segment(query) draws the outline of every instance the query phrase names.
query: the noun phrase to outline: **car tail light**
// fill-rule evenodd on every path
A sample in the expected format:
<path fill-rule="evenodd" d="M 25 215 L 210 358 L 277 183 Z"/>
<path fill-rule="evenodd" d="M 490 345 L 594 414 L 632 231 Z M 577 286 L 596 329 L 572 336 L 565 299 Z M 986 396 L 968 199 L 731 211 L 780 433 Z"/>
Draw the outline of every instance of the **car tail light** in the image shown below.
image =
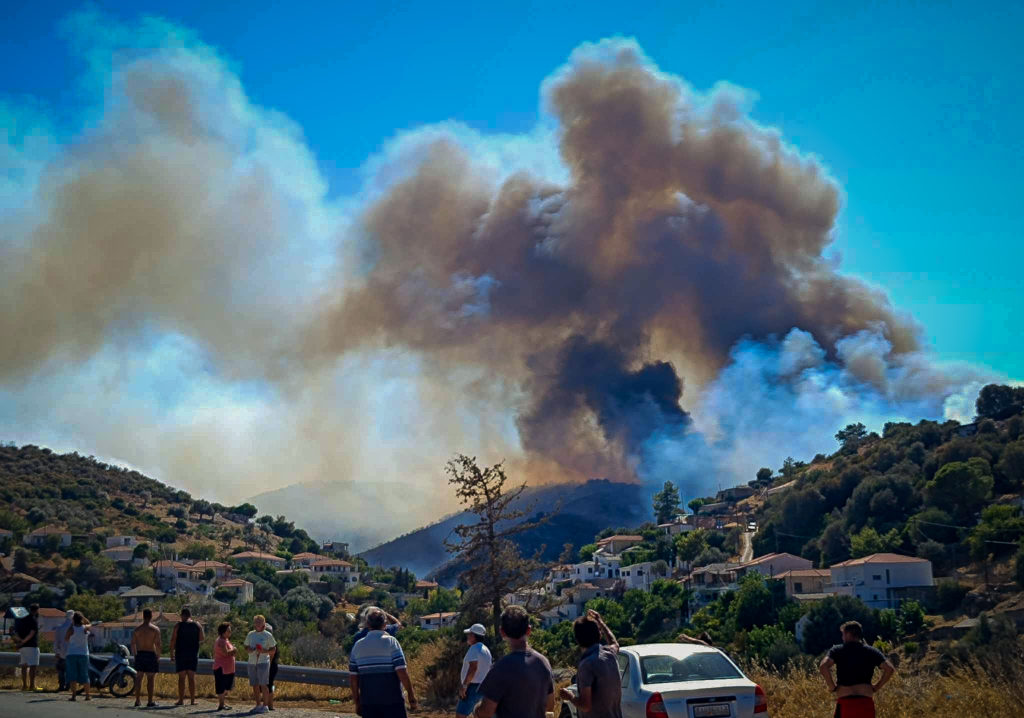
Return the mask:
<path fill-rule="evenodd" d="M 767 712 L 768 708 L 768 703 L 766 695 L 764 691 L 760 685 L 755 685 L 755 691 L 754 714 Z"/>
<path fill-rule="evenodd" d="M 646 706 L 646 718 L 667 718 L 667 711 L 660 693 L 655 692 L 648 699 Z"/>

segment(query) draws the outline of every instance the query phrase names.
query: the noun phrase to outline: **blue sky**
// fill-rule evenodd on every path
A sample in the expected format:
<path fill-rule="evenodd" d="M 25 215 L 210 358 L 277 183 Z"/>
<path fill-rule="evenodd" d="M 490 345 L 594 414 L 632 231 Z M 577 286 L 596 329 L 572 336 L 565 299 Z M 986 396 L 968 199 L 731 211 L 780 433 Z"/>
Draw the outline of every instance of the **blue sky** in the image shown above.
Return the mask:
<path fill-rule="evenodd" d="M 844 188 L 846 202 L 834 247 L 844 270 L 885 287 L 896 305 L 919 319 L 940 358 L 976 361 L 1010 377 L 1024 377 L 1020 322 L 1014 320 L 1024 305 L 1019 279 L 1024 257 L 1024 204 L 1019 198 L 1024 150 L 1020 129 L 1022 102 L 1018 29 L 1024 26 L 1024 5 L 1013 3 L 925 3 L 833 4 L 773 3 L 769 11 L 741 3 L 502 3 L 248 3 L 243 13 L 233 4 L 185 0 L 171 4 L 136 1 L 95 4 L 112 17 L 128 22 L 153 13 L 190 30 L 228 59 L 254 103 L 281 111 L 300 125 L 334 196 L 350 194 L 360 186 L 359 166 L 397 132 L 453 118 L 483 132 L 525 133 L 538 123 L 540 83 L 582 42 L 618 35 L 634 37 L 658 66 L 704 90 L 724 80 L 756 92 L 752 116 L 761 123 L 778 127 L 789 142 L 820 157 Z M 7 7 L 0 51 L 3 100 L 37 107 L 67 136 L 83 129 L 84 60 L 72 50 L 60 19 L 83 5 L 39 2 Z"/>

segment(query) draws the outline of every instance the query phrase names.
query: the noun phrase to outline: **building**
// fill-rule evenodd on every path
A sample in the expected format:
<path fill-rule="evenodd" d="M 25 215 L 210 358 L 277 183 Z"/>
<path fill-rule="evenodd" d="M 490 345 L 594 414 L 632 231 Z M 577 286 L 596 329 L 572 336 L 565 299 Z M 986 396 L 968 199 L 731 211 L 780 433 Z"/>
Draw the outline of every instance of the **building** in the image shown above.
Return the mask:
<path fill-rule="evenodd" d="M 322 549 L 324 553 L 337 556 L 348 557 L 349 555 L 349 542 L 333 541 L 324 542 Z"/>
<path fill-rule="evenodd" d="M 635 546 L 643 542 L 643 537 L 638 535 L 613 535 L 597 541 L 598 551 L 602 551 L 606 554 L 618 554 L 633 546 Z"/>
<path fill-rule="evenodd" d="M 52 633 L 66 620 L 66 611 L 54 608 L 40 607 L 38 614 L 38 621 L 40 634 L 48 633 Z"/>
<path fill-rule="evenodd" d="M 0 529 L 0 543 L 1 543 L 7 540 L 13 540 L 13 532 L 9 530 L 5 529 Z"/>
<path fill-rule="evenodd" d="M 572 581 L 576 583 L 588 581 L 596 577 L 596 572 L 597 567 L 595 561 L 591 560 L 572 565 Z"/>
<path fill-rule="evenodd" d="M 785 595 L 789 598 L 795 598 L 800 596 L 825 594 L 826 585 L 830 582 L 830 571 L 825 569 L 810 569 L 788 570 L 782 573 L 774 575 L 774 579 L 783 581 L 785 588 Z"/>
<path fill-rule="evenodd" d="M 213 571 L 214 579 L 218 581 L 224 580 L 230 577 L 233 571 L 230 565 L 221 562 L 209 560 L 199 561 L 192 564 L 192 568 L 201 572 L 204 576 L 207 571 Z"/>
<path fill-rule="evenodd" d="M 347 561 L 339 559 L 324 559 L 312 563 L 310 569 L 315 580 L 319 580 L 326 576 L 332 580 L 338 580 L 344 583 L 355 584 L 359 583 L 359 574 L 357 568 L 352 564 Z"/>
<path fill-rule="evenodd" d="M 737 569 L 737 581 L 750 572 L 756 572 L 767 578 L 786 571 L 811 569 L 813 564 L 810 560 L 787 553 L 770 553 L 739 565 Z"/>
<path fill-rule="evenodd" d="M 727 563 L 714 563 L 693 570 L 683 581 L 684 587 L 693 592 L 692 604 L 696 607 L 704 606 L 714 600 L 721 592 L 738 589 L 736 571 L 739 564 Z"/>
<path fill-rule="evenodd" d="M 415 590 L 420 593 L 424 599 L 430 598 L 429 597 L 430 592 L 437 590 L 439 586 L 437 582 L 428 580 L 417 580 L 415 584 Z"/>
<path fill-rule="evenodd" d="M 59 537 L 59 547 L 65 547 L 70 546 L 72 538 L 71 533 L 66 529 L 51 525 L 51 526 L 40 527 L 25 535 L 23 541 L 24 545 L 32 547 L 41 548 L 45 546 L 50 536 L 55 536 Z"/>
<path fill-rule="evenodd" d="M 548 592 L 554 594 L 559 593 L 561 588 L 571 584 L 573 577 L 573 565 L 559 565 L 550 569 L 546 577 L 545 587 Z"/>
<path fill-rule="evenodd" d="M 541 623 L 544 628 L 549 629 L 558 624 L 564 621 L 573 621 L 580 616 L 581 606 L 573 603 L 564 603 L 542 611 L 539 614 Z"/>
<path fill-rule="evenodd" d="M 130 613 L 137 611 L 143 606 L 154 601 L 158 601 L 166 596 L 164 592 L 158 589 L 143 585 L 121 592 L 118 596 L 125 604 L 125 610 Z"/>
<path fill-rule="evenodd" d="M 719 491 L 716 496 L 717 501 L 724 502 L 734 503 L 753 496 L 757 493 L 756 490 L 748 486 L 741 485 Z"/>
<path fill-rule="evenodd" d="M 835 564 L 830 567 L 830 583 L 826 588 L 828 592 L 837 593 L 848 591 L 873 608 L 893 608 L 898 606 L 907 589 L 930 589 L 934 584 L 931 562 L 925 559 L 890 553 L 880 553 Z"/>
<path fill-rule="evenodd" d="M 310 568 L 314 562 L 328 560 L 329 557 L 309 552 L 301 552 L 303 553 L 295 554 L 291 559 L 293 567 Z"/>
<path fill-rule="evenodd" d="M 240 565 L 260 562 L 264 562 L 269 564 L 276 569 L 284 569 L 287 562 L 284 558 L 269 553 L 254 551 L 245 551 L 230 556 L 230 558 Z"/>
<path fill-rule="evenodd" d="M 218 591 L 225 589 L 233 592 L 235 596 L 233 603 L 237 605 L 242 605 L 254 602 L 254 584 L 246 580 L 239 578 L 234 578 L 220 583 L 217 587 Z"/>
<path fill-rule="evenodd" d="M 135 549 L 127 546 L 115 546 L 103 550 L 99 553 L 117 563 L 128 563 L 138 567 L 145 567 L 149 565 L 149 560 L 147 556 L 135 557 Z"/>
<path fill-rule="evenodd" d="M 453 625 L 459 617 L 460 612 L 441 612 L 422 616 L 418 619 L 419 625 L 422 629 L 429 630 L 438 630 Z"/>
<path fill-rule="evenodd" d="M 106 538 L 106 548 L 123 547 L 129 547 L 134 549 L 140 543 L 137 537 L 128 535 L 115 535 Z"/>
<path fill-rule="evenodd" d="M 668 536 L 674 536 L 682 533 L 686 533 L 695 530 L 696 525 L 688 520 L 691 517 L 679 515 L 674 521 L 658 525 L 658 528 L 665 532 Z"/>
<path fill-rule="evenodd" d="M 130 645 L 132 635 L 135 629 L 142 624 L 142 613 L 127 614 L 115 621 L 94 624 L 90 630 L 90 646 L 92 650 L 100 651 L 112 644 Z M 179 613 L 165 613 L 154 610 L 152 622 L 168 637 L 175 624 L 181 620 Z"/>
<path fill-rule="evenodd" d="M 204 578 L 204 571 L 191 565 L 169 560 L 159 560 L 152 565 L 156 579 L 163 590 L 179 593 L 183 591 L 205 593 L 209 590 Z"/>
<path fill-rule="evenodd" d="M 602 586 L 592 582 L 584 582 L 575 584 L 564 591 L 563 595 L 567 597 L 569 602 L 578 606 L 582 607 L 595 598 L 612 596 L 621 592 L 614 587 L 615 581 L 611 580 L 613 585 L 607 585 Z"/>
<path fill-rule="evenodd" d="M 20 600 L 29 593 L 41 587 L 47 585 L 41 580 L 21 572 L 14 572 L 14 573 L 0 580 L 0 594 L 9 594 L 15 600 Z M 58 590 L 57 593 L 63 593 Z"/>
<path fill-rule="evenodd" d="M 635 589 L 649 591 L 653 582 L 665 576 L 655 574 L 654 563 L 649 561 L 630 565 L 620 569 L 620 577 L 626 590 Z"/>

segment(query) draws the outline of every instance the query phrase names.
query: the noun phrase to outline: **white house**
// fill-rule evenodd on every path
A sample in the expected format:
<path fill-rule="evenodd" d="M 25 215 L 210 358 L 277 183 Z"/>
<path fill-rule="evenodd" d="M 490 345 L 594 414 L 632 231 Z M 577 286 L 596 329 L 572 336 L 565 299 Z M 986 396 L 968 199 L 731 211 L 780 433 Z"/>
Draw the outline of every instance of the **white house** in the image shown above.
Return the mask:
<path fill-rule="evenodd" d="M 241 578 L 233 578 L 218 584 L 217 589 L 228 589 L 234 591 L 235 595 L 234 603 L 240 605 L 252 603 L 254 599 L 254 584 Z"/>
<path fill-rule="evenodd" d="M 572 621 L 580 616 L 581 606 L 573 603 L 564 603 L 542 611 L 539 613 L 542 626 L 545 628 L 550 628 L 564 621 Z"/>
<path fill-rule="evenodd" d="M 230 577 L 232 573 L 232 569 L 228 564 L 211 560 L 199 561 L 192 564 L 192 568 L 204 574 L 208 570 L 214 571 L 214 578 L 218 581 L 222 581 Z"/>
<path fill-rule="evenodd" d="M 64 547 L 70 546 L 72 538 L 71 533 L 66 529 L 51 525 L 38 528 L 29 533 L 24 536 L 23 541 L 24 545 L 34 547 L 44 547 L 50 536 L 59 536 L 59 546 Z"/>
<path fill-rule="evenodd" d="M 310 568 L 314 562 L 329 560 L 328 557 L 309 552 L 303 552 L 294 555 L 291 560 L 293 567 Z"/>
<path fill-rule="evenodd" d="M 595 571 L 596 567 L 595 561 L 591 560 L 572 565 L 572 580 L 577 583 L 590 580 L 596 577 Z"/>
<path fill-rule="evenodd" d="M 679 514 L 674 521 L 658 525 L 658 528 L 665 532 L 666 535 L 673 536 L 695 530 L 696 526 L 692 523 L 687 521 L 687 517 Z"/>
<path fill-rule="evenodd" d="M 773 578 L 784 582 L 785 590 L 785 595 L 789 598 L 804 596 L 814 596 L 819 597 L 826 593 L 826 585 L 831 581 L 830 571 L 826 569 L 812 569 L 789 570 L 782 573 L 773 575 Z"/>
<path fill-rule="evenodd" d="M 891 608 L 899 605 L 899 589 L 929 587 L 934 585 L 931 561 L 924 559 L 889 553 L 880 553 L 835 564 L 830 567 L 830 585 L 825 588 L 829 592 L 851 592 L 869 606 L 876 608 Z"/>
<path fill-rule="evenodd" d="M 739 565 L 736 572 L 738 579 L 751 572 L 756 572 L 767 578 L 789 571 L 810 569 L 814 566 L 810 560 L 787 553 L 770 553 Z"/>
<path fill-rule="evenodd" d="M 164 598 L 166 594 L 158 589 L 143 585 L 141 585 L 121 592 L 118 596 L 124 603 L 127 611 L 135 611 L 145 604 Z"/>
<path fill-rule="evenodd" d="M 639 544 L 643 542 L 643 537 L 638 535 L 614 535 L 597 541 L 597 546 L 599 550 L 603 550 L 606 554 L 617 554 L 631 547 Z"/>
<path fill-rule="evenodd" d="M 125 547 L 135 548 L 140 543 L 137 537 L 129 535 L 115 535 L 106 538 L 106 548 Z"/>
<path fill-rule="evenodd" d="M 593 553 L 593 560 L 595 565 L 595 569 L 592 578 L 618 578 L 623 555 L 607 553 L 604 549 L 599 549 Z"/>
<path fill-rule="evenodd" d="M 573 565 L 560 565 L 552 568 L 547 574 L 545 588 L 550 593 L 557 593 L 559 586 L 567 583 L 571 583 L 573 579 Z"/>
<path fill-rule="evenodd" d="M 161 560 L 153 563 L 154 574 L 163 589 L 168 590 L 172 588 L 177 592 L 190 591 L 204 594 L 209 590 L 203 579 L 204 571 L 187 564 L 169 560 Z"/>
<path fill-rule="evenodd" d="M 621 568 L 620 573 L 620 577 L 624 584 L 626 590 L 633 589 L 638 589 L 646 591 L 650 590 L 652 584 L 663 576 L 656 574 L 653 567 L 655 562 L 642 562 Z"/>
<path fill-rule="evenodd" d="M 284 569 L 286 564 L 286 560 L 278 556 L 264 552 L 252 551 L 245 551 L 230 556 L 230 558 L 240 565 L 244 565 L 250 563 L 265 562 L 277 569 Z"/>
<path fill-rule="evenodd" d="M 323 577 L 328 577 L 333 580 L 339 580 L 345 583 L 357 584 L 359 581 L 359 574 L 357 568 L 349 562 L 339 559 L 323 559 L 312 563 L 310 567 L 313 576 L 315 580 L 319 580 Z"/>
<path fill-rule="evenodd" d="M 440 612 L 419 617 L 419 624 L 422 629 L 429 630 L 438 630 L 453 625 L 458 618 L 460 614 L 459 612 Z"/>

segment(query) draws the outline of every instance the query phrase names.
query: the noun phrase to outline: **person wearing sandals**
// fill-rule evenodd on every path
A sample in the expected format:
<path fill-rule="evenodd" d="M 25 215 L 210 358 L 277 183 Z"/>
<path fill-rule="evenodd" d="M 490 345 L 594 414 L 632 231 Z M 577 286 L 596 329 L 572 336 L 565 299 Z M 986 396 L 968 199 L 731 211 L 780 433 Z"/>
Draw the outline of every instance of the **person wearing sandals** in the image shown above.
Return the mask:
<path fill-rule="evenodd" d="M 89 658 L 89 648 L 90 624 L 80 612 L 75 612 L 73 619 L 73 624 L 66 632 L 65 637 L 67 644 L 65 669 L 67 676 L 67 680 L 71 693 L 70 701 L 76 701 L 76 684 L 84 690 L 86 702 L 90 700 Z"/>
<path fill-rule="evenodd" d="M 213 669 L 215 681 L 215 689 L 219 703 L 217 710 L 221 711 L 231 708 L 225 704 L 226 697 L 233 687 L 236 669 L 235 664 L 235 658 L 237 650 L 230 641 L 231 631 L 231 624 L 224 622 L 217 627 L 218 636 L 213 647 Z"/>

